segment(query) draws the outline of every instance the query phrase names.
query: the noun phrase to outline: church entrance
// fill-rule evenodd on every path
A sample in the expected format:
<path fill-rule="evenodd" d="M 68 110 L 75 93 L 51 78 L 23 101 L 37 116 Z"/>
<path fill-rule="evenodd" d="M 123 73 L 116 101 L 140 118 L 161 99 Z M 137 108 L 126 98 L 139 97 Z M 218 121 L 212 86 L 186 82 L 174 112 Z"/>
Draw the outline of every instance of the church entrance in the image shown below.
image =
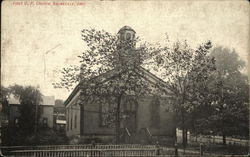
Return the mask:
<path fill-rule="evenodd" d="M 136 130 L 136 112 L 134 111 L 131 111 L 123 113 L 125 114 L 124 119 L 124 128 L 127 128 L 129 132 L 134 133 Z"/>
<path fill-rule="evenodd" d="M 137 109 L 137 105 L 136 101 L 130 100 L 128 99 L 123 103 L 122 108 L 122 123 L 121 127 L 123 134 L 123 142 L 128 143 L 130 143 L 133 139 L 136 132 L 136 126 L 137 124 L 136 119 Z"/>

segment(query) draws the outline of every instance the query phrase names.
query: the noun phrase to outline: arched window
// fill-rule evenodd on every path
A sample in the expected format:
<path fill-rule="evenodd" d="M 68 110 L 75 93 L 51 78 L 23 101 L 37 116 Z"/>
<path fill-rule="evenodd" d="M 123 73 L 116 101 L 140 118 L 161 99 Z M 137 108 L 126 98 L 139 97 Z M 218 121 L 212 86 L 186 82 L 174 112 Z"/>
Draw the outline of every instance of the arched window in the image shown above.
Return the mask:
<path fill-rule="evenodd" d="M 149 110 L 150 108 L 150 115 L 151 113 L 150 118 L 151 127 L 156 128 L 158 128 L 160 125 L 160 103 L 159 99 L 155 97 L 151 102 L 150 106 Z"/>
<path fill-rule="evenodd" d="M 131 40 L 131 33 L 126 33 L 126 40 Z"/>
<path fill-rule="evenodd" d="M 72 125 L 73 121 L 73 116 L 72 107 L 70 110 L 71 117 L 70 124 L 70 130 L 72 130 L 72 126 L 73 124 Z"/>
<path fill-rule="evenodd" d="M 115 105 L 114 105 L 107 103 L 104 103 L 100 104 L 99 108 L 100 118 L 99 116 L 100 122 L 100 126 L 103 127 L 107 127 L 111 128 L 115 126 L 115 116 L 116 110 Z"/>
<path fill-rule="evenodd" d="M 69 131 L 69 109 L 67 109 L 66 112 L 67 118 L 66 122 L 67 126 L 67 131 Z"/>
<path fill-rule="evenodd" d="M 74 124 L 74 128 L 77 128 L 77 114 L 75 114 Z"/>
<path fill-rule="evenodd" d="M 134 100 L 130 99 L 126 99 L 126 101 L 124 101 L 123 108 L 124 112 L 132 112 L 136 111 L 136 102 Z"/>

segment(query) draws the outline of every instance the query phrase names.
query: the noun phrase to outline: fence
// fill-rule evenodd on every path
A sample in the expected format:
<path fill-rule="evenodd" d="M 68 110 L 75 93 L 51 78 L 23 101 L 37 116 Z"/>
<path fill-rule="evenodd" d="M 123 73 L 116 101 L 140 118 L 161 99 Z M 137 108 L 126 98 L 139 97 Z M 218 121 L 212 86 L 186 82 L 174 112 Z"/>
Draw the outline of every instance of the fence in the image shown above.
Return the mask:
<path fill-rule="evenodd" d="M 223 143 L 223 138 L 220 136 L 200 136 L 196 137 L 191 135 L 189 137 L 189 142 L 192 142 L 207 143 L 219 144 Z M 243 146 L 247 146 L 249 145 L 249 141 L 247 140 L 239 139 L 228 137 L 226 139 L 226 144 L 233 145 Z"/>
<path fill-rule="evenodd" d="M 32 147 L 28 146 L 4 147 L 2 147 L 2 150 L 5 155 L 9 155 L 21 157 L 104 157 L 108 156 L 110 157 L 115 156 L 117 157 L 122 156 L 131 157 L 138 156 L 143 156 L 148 157 L 155 156 L 156 152 L 156 147 L 153 145 L 135 145 L 137 144 L 131 145 L 96 145 L 95 146 L 91 145 L 65 145 L 43 146 L 36 146 Z"/>
<path fill-rule="evenodd" d="M 21 150 L 13 151 L 12 150 L 11 155 L 15 156 L 24 157 L 70 157 L 108 157 L 115 156 L 113 157 L 126 156 L 126 157 L 141 156 L 150 157 L 155 156 L 155 149 L 131 149 L 133 148 L 129 149 L 83 149 L 59 150 Z"/>
<path fill-rule="evenodd" d="M 199 135 L 195 136 L 189 133 L 191 132 L 188 132 L 188 133 L 188 143 L 192 144 L 193 143 L 206 143 L 221 144 L 223 143 L 223 139 L 222 136 L 210 135 L 212 136 Z M 244 139 L 239 139 L 230 137 L 226 137 L 226 144 L 233 145 L 243 146 L 247 146 L 249 145 L 249 141 Z M 177 139 L 178 143 L 182 143 L 182 130 L 178 130 L 177 128 Z"/>
<path fill-rule="evenodd" d="M 1 149 L 4 150 L 9 150 L 7 151 L 16 150 L 53 150 L 70 149 L 90 149 L 94 148 L 99 149 L 120 149 L 125 148 L 123 149 L 130 148 L 136 148 L 141 149 L 143 148 L 148 149 L 155 148 L 155 145 L 150 145 L 132 144 L 128 144 L 114 145 L 110 145 L 98 144 L 93 146 L 92 144 L 85 144 L 83 145 L 52 145 L 34 146 L 12 146 L 10 147 L 6 146 L 2 146 Z"/>

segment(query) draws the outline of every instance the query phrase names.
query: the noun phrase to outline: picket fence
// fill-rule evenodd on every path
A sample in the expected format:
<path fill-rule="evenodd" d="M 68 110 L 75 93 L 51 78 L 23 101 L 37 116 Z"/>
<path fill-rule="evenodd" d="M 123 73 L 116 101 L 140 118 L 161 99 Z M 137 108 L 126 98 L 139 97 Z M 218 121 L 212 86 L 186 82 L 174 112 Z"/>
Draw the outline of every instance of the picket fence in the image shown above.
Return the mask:
<path fill-rule="evenodd" d="M 43 146 L 37 146 L 31 147 L 27 146 L 5 147 L 1 148 L 4 154 L 15 157 L 69 157 L 136 157 L 134 156 L 141 157 L 151 157 L 156 156 L 156 147 L 153 145 L 139 145 L 132 144 L 128 145 L 93 145 L 65 145 Z"/>

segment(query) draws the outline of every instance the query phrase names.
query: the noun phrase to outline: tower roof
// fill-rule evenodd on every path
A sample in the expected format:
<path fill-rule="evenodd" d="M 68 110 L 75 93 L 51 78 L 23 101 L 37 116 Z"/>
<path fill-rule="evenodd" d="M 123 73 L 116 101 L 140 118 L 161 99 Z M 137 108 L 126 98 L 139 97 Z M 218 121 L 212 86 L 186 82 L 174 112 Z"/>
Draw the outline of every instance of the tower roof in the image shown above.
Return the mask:
<path fill-rule="evenodd" d="M 134 30 L 129 26 L 124 26 L 117 32 L 119 33 L 127 30 L 132 31 L 135 33 L 136 33 L 135 30 Z"/>

